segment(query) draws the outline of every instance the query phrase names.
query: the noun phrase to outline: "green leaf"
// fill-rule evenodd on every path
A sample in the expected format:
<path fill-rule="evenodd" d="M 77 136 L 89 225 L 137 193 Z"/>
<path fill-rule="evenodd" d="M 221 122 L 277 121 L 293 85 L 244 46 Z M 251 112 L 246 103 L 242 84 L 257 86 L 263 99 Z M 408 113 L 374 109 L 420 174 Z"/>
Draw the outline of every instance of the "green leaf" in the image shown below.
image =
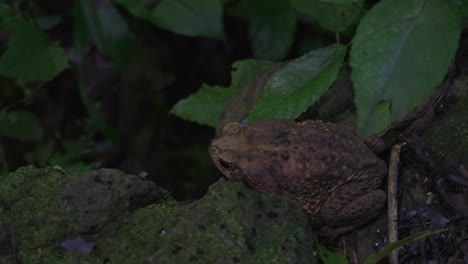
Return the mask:
<path fill-rule="evenodd" d="M 322 2 L 334 3 L 339 4 L 347 4 L 355 2 L 357 2 L 360 0 L 319 0 Z"/>
<path fill-rule="evenodd" d="M 54 15 L 50 16 L 46 16 L 38 18 L 36 21 L 37 24 L 41 30 L 47 30 L 52 29 L 60 24 L 63 20 L 63 16 L 59 15 Z"/>
<path fill-rule="evenodd" d="M 310 52 L 291 62 L 282 68 L 271 77 L 262 93 L 259 101 L 252 112 L 249 116 L 249 122 L 252 122 L 265 119 L 282 118 L 296 118 L 324 94 L 337 78 L 339 72 L 346 53 L 346 46 L 339 44 L 335 44 L 330 46 Z"/>
<path fill-rule="evenodd" d="M 357 23 L 362 15 L 363 6 L 364 0 L 358 0 L 351 3 L 348 1 L 327 1 L 327 2 L 319 0 L 290 0 L 292 5 L 299 11 L 304 14 L 309 16 L 318 22 L 321 26 L 330 31 L 335 32 L 341 32 L 349 28 Z"/>
<path fill-rule="evenodd" d="M 468 17 L 468 0 L 452 0 L 452 2 L 456 5 L 456 9 L 459 10 L 460 14 L 464 17 Z"/>
<path fill-rule="evenodd" d="M 413 233 L 413 234 L 401 240 L 396 241 L 389 244 L 380 249 L 380 251 L 376 253 L 374 253 L 368 256 L 364 262 L 364 264 L 373 264 L 377 263 L 381 260 L 392 251 L 403 245 L 410 243 L 428 236 L 442 232 L 446 231 L 448 230 L 442 230 L 438 231 L 426 231 Z"/>
<path fill-rule="evenodd" d="M 274 65 L 274 63 L 270 61 L 263 60 L 249 59 L 244 60 L 236 61 L 232 64 L 233 71 L 231 73 L 232 82 L 231 80 L 231 87 L 236 89 L 241 87 L 247 83 L 251 79 L 256 75 L 264 71 L 270 67 Z"/>
<path fill-rule="evenodd" d="M 243 0 L 229 10 L 230 15 L 238 16 L 249 20 L 249 33 L 255 57 L 263 59 L 279 60 L 284 58 L 288 53 L 293 41 L 296 28 L 296 15 L 288 0 Z"/>
<path fill-rule="evenodd" d="M 153 25 L 173 32 L 178 34 L 190 36 L 203 36 L 221 40 L 224 36 L 222 21 L 222 6 L 220 0 L 164 0 L 158 1 L 152 5 L 148 5 L 148 0 L 117 0 L 115 1 L 128 9 L 130 13 L 137 17 L 150 21 Z"/>
<path fill-rule="evenodd" d="M 79 91 L 83 105 L 88 113 L 89 117 L 89 123 L 87 127 L 95 127 L 101 132 L 117 146 L 120 144 L 121 138 L 118 130 L 109 123 L 103 116 L 100 111 L 101 107 L 100 102 L 96 102 L 87 97 L 85 92 L 85 88 L 81 85 Z"/>
<path fill-rule="evenodd" d="M 379 102 L 376 106 L 373 111 L 370 112 L 368 117 L 368 121 L 366 125 L 366 129 L 369 131 L 381 131 L 385 130 L 387 126 L 391 123 L 390 116 L 390 111 L 391 105 L 389 101 L 382 101 L 384 102 Z M 366 133 L 359 133 L 359 135 L 363 140 L 368 134 Z M 355 119 L 353 123 L 357 123 L 357 119 L 356 121 Z"/>
<path fill-rule="evenodd" d="M 362 20 L 353 39 L 353 46 L 351 52 L 350 64 L 353 70 L 352 77 L 356 91 L 355 98 L 358 116 L 358 123 L 361 137 L 378 132 L 384 127 L 404 116 L 439 84 L 443 78 L 455 53 L 461 29 L 459 14 L 453 8 L 451 2 L 443 0 L 388 0 L 377 3 Z M 384 118 L 380 114 L 376 114 L 376 107 L 382 102 L 387 102 L 390 106 Z"/>
<path fill-rule="evenodd" d="M 220 116 L 223 111 L 226 104 L 236 90 L 234 89 L 217 86 L 210 86 L 204 83 L 198 92 L 176 103 L 169 112 L 173 114 L 187 120 L 214 127 L 216 127 L 219 121 Z"/>
<path fill-rule="evenodd" d="M 90 148 L 92 140 L 89 134 L 82 134 L 79 138 L 75 138 L 72 140 L 63 140 L 61 143 L 63 149 L 63 153 L 55 153 L 53 157 L 50 159 L 49 164 L 51 166 L 55 166 L 59 167 L 64 170 L 68 173 L 73 174 L 80 174 L 97 168 L 102 164 L 98 161 L 85 163 L 81 160 L 85 157 L 92 151 Z"/>
<path fill-rule="evenodd" d="M 228 6 L 229 7 L 226 11 L 229 15 L 239 17 L 248 20 L 254 19 L 257 16 L 266 16 L 270 13 L 269 8 L 265 8 L 265 4 L 264 6 L 266 0 L 237 0 L 234 5 Z"/>
<path fill-rule="evenodd" d="M 317 254 L 320 259 L 325 264 L 347 264 L 348 262 L 345 255 L 341 253 L 337 252 L 333 252 L 328 249 L 322 245 L 321 244 L 317 244 L 316 251 Z"/>
<path fill-rule="evenodd" d="M 68 59 L 64 49 L 48 40 L 47 36 L 28 21 L 19 18 L 15 18 L 4 22 L 3 27 L 8 31 L 12 33 L 9 43 L 9 47 L 3 54 L 0 59 L 0 73 L 9 77 L 24 81 L 47 81 L 52 79 L 68 67 Z"/>
<path fill-rule="evenodd" d="M 36 141 L 40 140 L 43 136 L 43 131 L 42 126 L 39 120 L 32 113 L 28 112 L 8 112 L 2 111 L 0 114 L 0 136 L 3 136 L 22 141 Z"/>
<path fill-rule="evenodd" d="M 78 1 L 75 10 L 75 37 L 76 49 L 80 55 L 86 51 L 92 39 L 102 53 L 110 57 L 115 64 L 122 69 L 133 55 L 138 48 L 138 42 L 135 36 L 129 29 L 124 19 L 110 0 L 95 1 L 97 2 L 87 1 Z"/>
<path fill-rule="evenodd" d="M 13 16 L 14 15 L 13 11 L 9 5 L 5 3 L 1 2 L 0 3 L 0 18 L 2 19 L 6 19 Z"/>
<path fill-rule="evenodd" d="M 173 106 L 170 112 L 175 115 L 187 120 L 214 127 L 217 127 L 220 117 L 223 112 L 226 105 L 229 101 L 234 93 L 248 82 L 252 78 L 273 65 L 273 62 L 253 59 L 247 59 L 234 62 L 232 65 L 233 70 L 231 73 L 232 82 L 229 88 L 218 86 L 210 86 L 204 83 L 198 92 L 186 98 L 181 100 Z"/>
<path fill-rule="evenodd" d="M 295 13 L 290 9 L 283 9 L 284 13 L 268 17 L 260 17 L 252 20 L 249 26 L 249 32 L 255 57 L 263 59 L 280 60 L 286 57 L 292 44 L 296 26 L 296 20 Z"/>

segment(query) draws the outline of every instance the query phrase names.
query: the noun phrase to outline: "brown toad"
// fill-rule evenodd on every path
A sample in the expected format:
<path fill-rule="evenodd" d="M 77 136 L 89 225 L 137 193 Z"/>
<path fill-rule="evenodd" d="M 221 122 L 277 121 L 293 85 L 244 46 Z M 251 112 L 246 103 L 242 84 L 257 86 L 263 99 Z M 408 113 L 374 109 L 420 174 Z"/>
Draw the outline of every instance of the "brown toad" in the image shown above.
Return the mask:
<path fill-rule="evenodd" d="M 318 121 L 297 122 L 290 120 L 268 120 L 256 123 L 248 127 L 242 127 L 237 123 L 231 123 L 225 126 L 221 136 L 213 140 L 209 150 L 214 163 L 228 179 L 242 182 L 250 188 L 260 192 L 278 194 L 301 205 L 308 215 L 314 226 L 321 227 L 321 236 L 336 237 L 368 222 L 375 217 L 384 206 L 386 198 L 385 192 L 379 189 L 387 169 L 385 163 L 381 160 L 363 143 L 357 139 L 354 126 L 342 123 L 337 124 Z"/>

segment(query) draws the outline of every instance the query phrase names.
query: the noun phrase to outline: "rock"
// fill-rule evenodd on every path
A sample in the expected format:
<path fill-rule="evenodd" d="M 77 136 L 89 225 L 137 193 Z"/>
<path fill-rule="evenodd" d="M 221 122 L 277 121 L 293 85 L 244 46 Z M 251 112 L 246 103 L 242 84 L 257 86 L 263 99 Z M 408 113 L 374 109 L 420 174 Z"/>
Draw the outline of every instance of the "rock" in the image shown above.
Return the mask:
<path fill-rule="evenodd" d="M 314 263 L 314 239 L 307 224 L 307 219 L 300 208 L 278 197 L 271 195 L 259 195 L 237 184 L 221 180 L 210 188 L 209 193 L 199 200 L 189 203 L 176 202 L 168 196 L 168 192 L 148 181 L 109 168 L 78 175 L 70 175 L 57 168 L 38 169 L 31 167 L 24 167 L 6 177 L 0 178 L 0 263 L 18 262 L 23 263 Z M 73 250 L 63 246 L 73 240 Z"/>

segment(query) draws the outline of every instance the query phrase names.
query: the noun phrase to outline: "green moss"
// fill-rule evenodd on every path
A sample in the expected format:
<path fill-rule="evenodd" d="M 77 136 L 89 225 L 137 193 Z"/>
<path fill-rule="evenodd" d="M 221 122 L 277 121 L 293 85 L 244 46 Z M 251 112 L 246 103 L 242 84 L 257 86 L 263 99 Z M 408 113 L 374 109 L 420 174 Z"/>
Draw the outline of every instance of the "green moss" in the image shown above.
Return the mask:
<path fill-rule="evenodd" d="M 75 238 L 80 235 L 93 233 L 97 237 L 106 232 L 112 227 L 117 228 L 132 206 L 141 206 L 150 203 L 144 200 L 157 200 L 166 196 L 167 191 L 162 191 L 151 182 L 143 181 L 137 177 L 113 170 L 101 170 L 81 175 L 69 175 L 58 169 L 50 168 L 38 169 L 31 167 L 25 167 L 0 179 L 0 203 L 2 215 L 0 219 L 0 249 L 5 248 L 4 252 L 0 251 L 0 255 L 12 254 L 11 244 L 14 239 L 17 250 L 16 254 L 23 263 L 54 263 L 54 261 L 44 261 L 50 258 L 62 259 L 69 258 L 64 249 L 59 244 L 64 241 Z M 134 205 L 135 201 L 142 201 L 141 205 Z"/>
<path fill-rule="evenodd" d="M 437 117 L 434 121 L 433 126 L 431 129 L 424 133 L 423 137 L 432 147 L 432 151 L 438 158 L 442 159 L 451 164 L 457 163 L 461 160 L 468 160 L 468 121 L 467 117 L 468 113 L 468 96 L 466 95 L 460 98 L 457 103 L 447 107 L 442 115 Z"/>
<path fill-rule="evenodd" d="M 0 203 L 4 208 L 5 219 L 0 220 L 5 228 L 14 228 L 15 232 L 15 238 L 19 250 L 18 254 L 22 257 L 34 253 L 40 248 L 42 248 L 54 241 L 59 237 L 63 236 L 66 230 L 55 223 L 58 220 L 54 217 L 55 195 L 67 176 L 61 171 L 50 168 L 40 169 L 36 169 L 32 167 L 24 167 L 15 172 L 8 175 L 1 179 L 0 184 Z"/>
<path fill-rule="evenodd" d="M 167 192 L 147 181 L 115 170 L 104 169 L 80 175 L 67 175 L 63 171 L 50 168 L 42 169 L 27 167 L 0 179 L 1 190 L 0 199 L 0 262 L 11 260 L 13 256 L 11 248 L 13 227 L 17 256 L 22 263 L 316 263 L 313 254 L 313 237 L 307 224 L 307 219 L 300 208 L 276 196 L 257 194 L 236 183 L 220 181 L 212 186 L 207 194 L 202 199 L 189 203 L 178 203 L 167 196 Z M 82 248 L 90 243 L 96 243 L 90 255 L 61 247 L 63 241 L 76 239 L 80 235 L 85 242 L 75 242 L 75 246 Z"/>
<path fill-rule="evenodd" d="M 96 246 L 100 254 L 108 256 L 111 263 L 119 261 L 130 263 L 141 263 L 147 261 L 158 263 L 313 263 L 313 237 L 307 226 L 307 221 L 301 209 L 280 198 L 270 195 L 258 195 L 235 183 L 221 181 L 211 187 L 209 193 L 198 201 L 185 205 L 170 204 L 152 205 L 138 211 L 130 218 L 129 223 L 113 237 L 102 241 Z"/>
<path fill-rule="evenodd" d="M 51 168 L 37 169 L 31 166 L 19 168 L 17 171 L 6 176 L 0 177 L 0 200 L 2 203 L 7 205 L 16 202 L 27 194 L 31 194 L 33 189 L 34 190 L 52 190 L 61 184 L 61 179 L 64 175 L 62 171 Z M 50 192 L 35 192 L 34 193 L 35 197 L 45 198 L 50 196 Z"/>

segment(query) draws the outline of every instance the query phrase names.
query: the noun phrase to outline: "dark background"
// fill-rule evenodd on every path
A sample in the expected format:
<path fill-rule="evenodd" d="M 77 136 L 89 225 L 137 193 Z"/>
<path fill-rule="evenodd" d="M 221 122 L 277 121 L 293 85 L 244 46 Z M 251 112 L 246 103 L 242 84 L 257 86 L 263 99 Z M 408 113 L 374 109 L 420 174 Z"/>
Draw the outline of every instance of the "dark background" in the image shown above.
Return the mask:
<path fill-rule="evenodd" d="M 161 29 L 129 13 L 127 9 L 110 1 L 102 0 L 89 1 L 87 6 L 92 14 L 102 5 L 116 10 L 121 19 L 127 24 L 128 36 L 132 44 L 122 48 L 118 52 L 125 60 L 118 66 L 106 50 L 91 41 L 80 51 L 80 40 L 77 36 L 84 28 L 77 21 L 77 9 L 85 2 L 79 1 L 42 1 L 22 1 L 12 4 L 8 1 L 1 2 L 14 8 L 14 12 L 28 21 L 59 18 L 58 22 L 43 30 L 52 41 L 58 44 L 68 52 L 70 67 L 49 82 L 20 84 L 8 77 L 1 77 L 0 108 L 4 111 L 24 111 L 36 117 L 43 132 L 39 140 L 22 140 L 10 137 L 1 137 L 2 172 L 6 173 L 28 164 L 38 166 L 57 165 L 72 173 L 80 173 L 100 167 L 116 168 L 125 172 L 144 176 L 171 191 L 177 199 L 193 199 L 203 195 L 209 185 L 217 180 L 221 175 L 212 163 L 207 151 L 210 140 L 215 136 L 215 129 L 183 120 L 168 113 L 172 106 L 180 100 L 197 91 L 202 84 L 229 86 L 231 65 L 236 60 L 255 57 L 251 45 L 247 20 L 242 17 L 229 14 L 228 9 L 240 1 L 225 1 L 223 17 L 224 39 L 220 40 L 194 36 L 184 36 Z M 306 52 L 335 42 L 335 34 L 325 30 L 315 23 L 298 20 L 291 46 L 281 61 L 297 57 Z M 7 49 L 10 32 L 2 29 L 3 50 Z M 110 17 L 105 29 L 111 31 L 116 23 Z M 354 30 L 341 34 L 341 41 L 346 42 Z M 33 129 L 32 124 L 26 124 L 24 130 Z M 111 38 L 107 47 L 113 47 Z"/>

